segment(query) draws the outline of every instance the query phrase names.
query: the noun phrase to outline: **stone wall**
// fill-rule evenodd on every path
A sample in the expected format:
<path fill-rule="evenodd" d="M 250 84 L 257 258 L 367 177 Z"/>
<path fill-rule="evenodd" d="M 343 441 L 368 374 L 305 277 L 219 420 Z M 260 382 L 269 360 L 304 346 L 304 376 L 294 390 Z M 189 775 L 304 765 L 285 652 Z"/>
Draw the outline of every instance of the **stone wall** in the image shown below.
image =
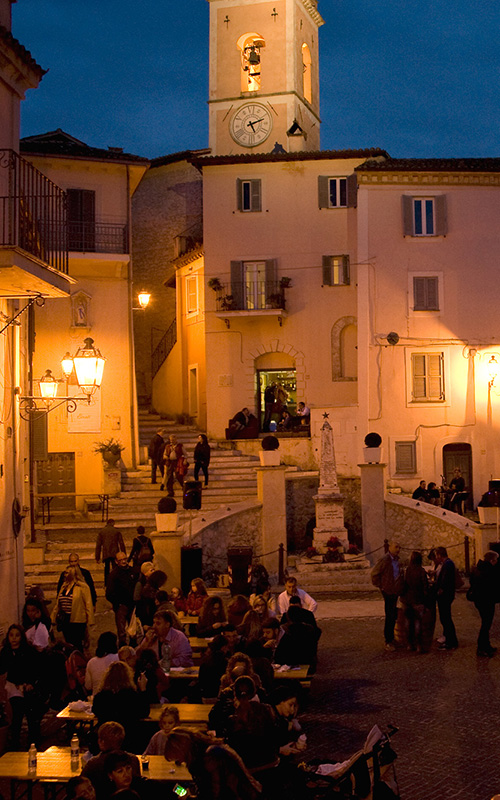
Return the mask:
<path fill-rule="evenodd" d="M 220 573 L 227 573 L 227 547 L 249 546 L 253 548 L 253 556 L 261 555 L 260 533 L 262 525 L 262 508 L 259 502 L 252 501 L 236 504 L 234 510 L 218 520 L 216 516 L 221 512 L 213 512 L 205 515 L 205 522 L 193 527 L 192 543 L 201 545 L 203 552 L 203 573 L 214 570 Z"/>
<path fill-rule="evenodd" d="M 297 552 L 305 549 L 308 544 L 306 540 L 306 528 L 309 520 L 315 516 L 315 509 L 314 496 L 317 492 L 319 479 L 318 472 L 304 473 L 290 474 L 286 476 L 286 511 L 287 533 L 287 545 L 289 552 Z"/>
<path fill-rule="evenodd" d="M 477 559 L 476 555 L 475 540 L 479 527 L 466 518 L 459 516 L 439 507 L 421 503 L 410 498 L 388 496 L 385 501 L 386 533 L 388 539 L 394 538 L 400 542 L 402 547 L 402 561 L 407 562 L 413 549 L 429 550 L 437 546 L 445 546 L 450 557 L 461 571 L 465 566 L 465 553 L 464 540 L 467 535 L 470 545 L 470 563 L 474 564 Z"/>

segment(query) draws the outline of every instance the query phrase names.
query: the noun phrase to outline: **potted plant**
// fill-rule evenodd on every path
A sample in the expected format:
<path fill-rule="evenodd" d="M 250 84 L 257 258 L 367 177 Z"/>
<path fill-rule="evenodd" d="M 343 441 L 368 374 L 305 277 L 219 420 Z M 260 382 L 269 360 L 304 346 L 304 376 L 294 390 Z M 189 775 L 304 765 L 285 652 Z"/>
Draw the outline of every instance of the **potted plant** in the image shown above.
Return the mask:
<path fill-rule="evenodd" d="M 221 309 L 226 310 L 234 310 L 235 306 L 235 301 L 233 295 L 224 295 L 221 299 L 220 306 L 221 304 Z"/>
<path fill-rule="evenodd" d="M 109 440 L 94 443 L 93 453 L 100 453 L 104 462 L 108 465 L 108 468 L 116 467 L 121 458 L 121 453 L 125 448 L 119 441 L 112 438 L 107 439 Z"/>
<path fill-rule="evenodd" d="M 327 541 L 326 546 L 327 550 L 324 559 L 325 563 L 333 563 L 340 562 L 344 561 L 344 549 L 341 541 L 335 536 L 333 536 Z"/>
<path fill-rule="evenodd" d="M 155 514 L 156 522 L 156 528 L 157 532 L 175 531 L 177 528 L 178 513 L 177 515 L 177 503 L 175 499 L 171 497 L 165 496 L 159 499 L 157 507 L 159 512 Z"/>
<path fill-rule="evenodd" d="M 272 308 L 279 309 L 284 308 L 284 299 L 282 293 L 271 293 L 266 299 L 266 304 Z"/>
<path fill-rule="evenodd" d="M 381 459 L 381 447 L 382 439 L 379 434 L 375 432 L 371 432 L 366 435 L 364 440 L 365 446 L 363 450 L 364 459 L 365 463 L 379 463 Z"/>
<path fill-rule="evenodd" d="M 222 290 L 222 285 L 219 279 L 220 278 L 215 277 L 214 278 L 210 278 L 208 281 L 208 286 L 216 292 Z"/>
<path fill-rule="evenodd" d="M 261 445 L 262 448 L 259 452 L 260 462 L 262 466 L 280 466 L 280 455 L 278 451 L 279 447 L 279 439 L 271 434 L 263 438 Z"/>
<path fill-rule="evenodd" d="M 287 277 L 283 276 L 282 278 L 281 276 L 279 283 L 280 289 L 290 288 L 292 281 L 291 277 Z"/>

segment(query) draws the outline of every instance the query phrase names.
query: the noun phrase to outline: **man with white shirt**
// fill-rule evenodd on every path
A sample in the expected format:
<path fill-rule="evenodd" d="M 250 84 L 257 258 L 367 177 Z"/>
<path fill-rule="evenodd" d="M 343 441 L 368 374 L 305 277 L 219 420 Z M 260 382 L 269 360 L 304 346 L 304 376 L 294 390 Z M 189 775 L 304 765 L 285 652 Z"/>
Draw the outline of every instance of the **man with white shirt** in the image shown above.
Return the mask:
<path fill-rule="evenodd" d="M 291 576 L 285 580 L 285 591 L 278 596 L 277 605 L 277 612 L 281 615 L 287 612 L 289 605 L 291 596 L 300 596 L 302 607 L 303 608 L 315 613 L 317 609 L 317 602 L 303 590 L 297 587 L 297 581 L 295 577 Z"/>

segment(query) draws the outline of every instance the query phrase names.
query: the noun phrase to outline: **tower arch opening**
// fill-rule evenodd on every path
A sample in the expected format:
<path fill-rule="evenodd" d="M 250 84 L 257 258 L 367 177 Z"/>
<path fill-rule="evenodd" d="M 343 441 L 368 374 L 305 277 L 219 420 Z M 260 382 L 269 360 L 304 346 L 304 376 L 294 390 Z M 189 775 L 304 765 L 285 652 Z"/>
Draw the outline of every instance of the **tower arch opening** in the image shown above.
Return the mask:
<path fill-rule="evenodd" d="M 255 92 L 261 90 L 261 51 L 265 46 L 265 41 L 261 35 L 255 32 L 248 32 L 239 37 L 237 42 L 237 46 L 240 51 L 241 63 L 241 92 Z"/>
<path fill-rule="evenodd" d="M 310 103 L 312 103 L 312 59 L 309 46 L 304 42 L 301 49 L 302 57 L 303 81 L 303 94 L 305 99 Z"/>

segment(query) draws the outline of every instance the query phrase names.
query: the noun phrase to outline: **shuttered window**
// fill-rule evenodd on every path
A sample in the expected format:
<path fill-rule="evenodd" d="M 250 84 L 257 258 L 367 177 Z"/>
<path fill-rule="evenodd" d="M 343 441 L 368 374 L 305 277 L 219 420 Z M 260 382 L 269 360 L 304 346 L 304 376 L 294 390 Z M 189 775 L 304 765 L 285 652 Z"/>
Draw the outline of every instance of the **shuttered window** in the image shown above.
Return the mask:
<path fill-rule="evenodd" d="M 416 445 L 415 441 L 395 441 L 395 472 L 400 473 L 416 473 Z"/>
<path fill-rule="evenodd" d="M 231 261 L 231 293 L 234 310 L 255 310 L 268 307 L 270 297 L 279 292 L 279 283 L 277 279 L 277 259 L 269 259 L 264 261 Z"/>
<path fill-rule="evenodd" d="M 413 353 L 411 357 L 412 361 L 412 402 L 443 402 L 445 398 L 444 391 L 444 362 L 442 353 Z"/>
<path fill-rule="evenodd" d="M 430 310 L 435 311 L 439 310 L 439 282 L 438 277 L 416 276 L 413 279 L 413 308 L 415 311 L 424 310 Z"/>
<path fill-rule="evenodd" d="M 340 177 L 318 176 L 318 200 L 319 208 L 330 208 L 355 207 L 357 203 L 357 181 L 355 174 L 345 177 Z"/>
<path fill-rule="evenodd" d="M 440 195 L 433 197 L 414 197 L 407 195 L 402 195 L 402 201 L 403 223 L 403 231 L 405 236 L 439 236 L 446 235 L 447 231 L 447 215 L 446 196 Z"/>
<path fill-rule="evenodd" d="M 186 276 L 186 314 L 192 314 L 198 312 L 198 289 L 197 276 Z"/>
<path fill-rule="evenodd" d="M 327 286 L 331 286 L 350 285 L 349 255 L 341 255 L 335 256 L 331 255 L 323 256 L 322 263 L 322 285 Z"/>
<path fill-rule="evenodd" d="M 259 212 L 262 210 L 261 191 L 261 180 L 259 179 L 249 180 L 237 179 L 236 185 L 237 195 L 237 207 L 239 211 L 246 212 Z"/>

